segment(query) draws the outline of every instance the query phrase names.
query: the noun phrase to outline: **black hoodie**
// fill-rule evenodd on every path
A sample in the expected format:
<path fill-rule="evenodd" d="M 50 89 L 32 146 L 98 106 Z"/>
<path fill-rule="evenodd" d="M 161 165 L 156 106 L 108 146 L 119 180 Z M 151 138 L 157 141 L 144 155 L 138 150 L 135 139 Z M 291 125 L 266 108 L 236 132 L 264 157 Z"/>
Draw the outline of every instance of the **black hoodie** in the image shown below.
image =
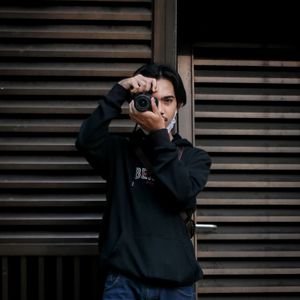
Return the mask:
<path fill-rule="evenodd" d="M 211 161 L 208 155 L 205 151 L 195 148 L 186 140 L 176 134 L 171 143 L 166 128 L 146 135 L 140 130 L 133 133 L 130 138 L 115 135 L 108 132 L 108 125 L 113 118 L 117 117 L 125 100 L 130 100 L 130 94 L 121 85 L 116 84 L 91 115 L 82 125 L 76 142 L 76 146 L 89 162 L 107 182 L 107 198 L 108 204 L 104 216 L 103 225 L 100 235 L 101 260 L 108 268 L 139 279 L 150 284 L 169 286 L 180 286 L 192 284 L 201 278 L 202 272 L 196 259 L 193 246 L 179 213 L 184 210 L 194 208 L 196 204 L 196 196 L 204 188 L 208 177 Z M 136 143 L 140 146 L 152 167 L 150 172 L 136 155 L 134 150 Z"/>

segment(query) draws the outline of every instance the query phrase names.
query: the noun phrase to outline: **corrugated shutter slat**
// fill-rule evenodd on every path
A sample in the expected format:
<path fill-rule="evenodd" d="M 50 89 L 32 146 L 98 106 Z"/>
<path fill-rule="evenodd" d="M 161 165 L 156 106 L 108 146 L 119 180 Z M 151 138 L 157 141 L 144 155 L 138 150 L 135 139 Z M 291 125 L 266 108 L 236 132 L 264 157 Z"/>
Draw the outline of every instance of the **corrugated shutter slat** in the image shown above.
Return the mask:
<path fill-rule="evenodd" d="M 0 222 L 3 229 L 0 235 L 0 251 L 2 255 L 93 255 L 97 253 L 97 244 L 98 232 L 105 203 L 105 181 L 97 175 L 77 151 L 74 144 L 81 123 L 96 107 L 101 95 L 105 95 L 115 82 L 124 77 L 130 76 L 135 69 L 152 58 L 152 0 L 106 1 L 47 1 L 43 3 L 36 3 L 0 5 L 0 37 L 2 42 L 0 46 L 0 149 L 1 153 L 0 164 Z M 110 131 L 126 134 L 134 128 L 128 117 L 128 106 L 124 105 L 122 116 L 111 124 Z M 63 270 L 64 260 L 56 264 L 60 267 L 57 274 Z M 8 272 L 12 270 L 8 259 Z M 73 299 L 79 299 L 79 295 L 75 295 Z"/>
<path fill-rule="evenodd" d="M 0 241 L 0 252 L 2 256 L 0 263 L 3 300 L 13 299 L 63 299 L 66 294 L 69 299 L 97 299 L 98 280 L 97 247 L 99 227 L 105 206 L 105 182 L 89 165 L 76 149 L 74 143 L 81 123 L 96 107 L 102 95 L 106 94 L 112 86 L 122 78 L 130 76 L 135 69 L 152 58 L 152 0 L 85 1 L 81 0 L 54 1 L 23 3 L 0 4 L 0 152 L 0 222 L 1 226 Z M 128 116 L 128 105 L 124 105 L 121 116 L 110 125 L 110 131 L 127 135 L 134 127 Z"/>
<path fill-rule="evenodd" d="M 299 228 L 300 216 L 299 212 L 300 198 L 299 156 L 300 150 L 299 98 L 300 70 L 299 55 L 295 55 L 297 49 L 291 45 L 278 46 L 274 45 L 210 43 L 198 43 L 193 46 L 194 103 L 194 136 L 196 145 L 207 150 L 213 159 L 212 171 L 205 191 L 199 195 L 196 221 L 201 224 L 217 224 L 217 229 L 211 232 L 199 233 L 196 238 L 197 254 L 204 271 L 204 280 L 199 283 L 198 290 L 199 299 L 296 299 L 300 294 L 299 267 Z"/>

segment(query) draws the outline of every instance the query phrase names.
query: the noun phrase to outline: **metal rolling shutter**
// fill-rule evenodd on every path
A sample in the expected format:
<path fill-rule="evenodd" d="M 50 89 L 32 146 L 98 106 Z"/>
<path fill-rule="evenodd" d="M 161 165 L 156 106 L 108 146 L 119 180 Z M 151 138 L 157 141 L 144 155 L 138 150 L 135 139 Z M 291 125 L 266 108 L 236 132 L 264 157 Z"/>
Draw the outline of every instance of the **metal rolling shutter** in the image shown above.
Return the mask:
<path fill-rule="evenodd" d="M 199 43 L 194 45 L 192 62 L 194 87 L 194 136 L 196 145 L 207 150 L 213 159 L 212 171 L 206 190 L 199 195 L 196 221 L 202 224 L 217 224 L 217 231 L 198 234 L 196 238 L 197 254 L 204 270 L 205 277 L 198 287 L 198 297 L 203 300 L 240 299 L 299 299 L 300 293 L 300 229 L 299 225 L 300 219 L 300 179 L 299 175 L 300 129 L 299 119 L 300 113 L 300 63 L 299 50 L 297 46 L 281 44 L 259 44 Z"/>
<path fill-rule="evenodd" d="M 100 95 L 106 94 L 112 85 L 121 78 L 131 75 L 136 68 L 152 58 L 152 4 L 151 0 L 135 1 L 79 1 L 46 1 L 20 5 L 0 5 L 0 134 L 0 191 L 0 246 L 1 262 L 0 299 L 97 299 L 97 258 L 97 232 L 105 200 L 104 192 L 105 182 L 94 173 L 84 158 L 80 157 L 74 146 L 74 142 L 81 123 L 96 107 Z M 132 129 L 125 107 L 122 116 L 111 124 L 111 130 L 126 134 Z"/>

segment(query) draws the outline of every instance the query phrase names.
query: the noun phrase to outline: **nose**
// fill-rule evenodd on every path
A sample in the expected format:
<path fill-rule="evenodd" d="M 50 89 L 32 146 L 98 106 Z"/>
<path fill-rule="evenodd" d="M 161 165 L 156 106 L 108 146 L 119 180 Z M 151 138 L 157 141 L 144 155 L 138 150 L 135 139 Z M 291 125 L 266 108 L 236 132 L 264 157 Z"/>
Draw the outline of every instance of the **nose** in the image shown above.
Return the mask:
<path fill-rule="evenodd" d="M 164 115 L 165 114 L 164 110 L 164 107 L 162 101 L 161 102 L 158 98 L 158 109 L 161 115 Z"/>

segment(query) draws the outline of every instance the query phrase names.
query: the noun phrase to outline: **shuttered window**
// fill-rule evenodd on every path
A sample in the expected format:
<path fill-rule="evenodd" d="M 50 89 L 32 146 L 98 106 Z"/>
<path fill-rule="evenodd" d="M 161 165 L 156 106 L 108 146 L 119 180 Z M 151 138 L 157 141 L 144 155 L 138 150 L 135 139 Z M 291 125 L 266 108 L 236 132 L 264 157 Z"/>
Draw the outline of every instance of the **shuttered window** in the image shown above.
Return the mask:
<path fill-rule="evenodd" d="M 300 65 L 299 48 L 290 44 L 226 43 L 194 43 L 192 64 L 194 108 L 194 140 L 196 145 L 208 151 L 213 161 L 212 170 L 206 190 L 199 195 L 196 219 L 199 224 L 217 224 L 217 230 L 198 233 L 196 240 L 196 253 L 205 273 L 204 280 L 198 284 L 198 299 L 298 299 L 300 294 L 300 246 L 299 242 L 300 202 L 299 192 L 300 184 L 299 169 L 300 135 Z"/>
<path fill-rule="evenodd" d="M 105 182 L 91 168 L 75 148 L 74 143 L 81 123 L 96 107 L 100 96 L 105 95 L 116 81 L 131 74 L 136 68 L 150 60 L 152 56 L 152 1 L 121 1 L 57 1 L 53 0 L 20 4 L 0 5 L 0 165 L 0 216 L 1 292 L 0 299 L 97 299 L 97 246 L 98 228 L 105 202 Z M 124 107 L 122 115 L 110 125 L 111 131 L 127 135 L 133 128 L 127 114 L 128 110 Z"/>

